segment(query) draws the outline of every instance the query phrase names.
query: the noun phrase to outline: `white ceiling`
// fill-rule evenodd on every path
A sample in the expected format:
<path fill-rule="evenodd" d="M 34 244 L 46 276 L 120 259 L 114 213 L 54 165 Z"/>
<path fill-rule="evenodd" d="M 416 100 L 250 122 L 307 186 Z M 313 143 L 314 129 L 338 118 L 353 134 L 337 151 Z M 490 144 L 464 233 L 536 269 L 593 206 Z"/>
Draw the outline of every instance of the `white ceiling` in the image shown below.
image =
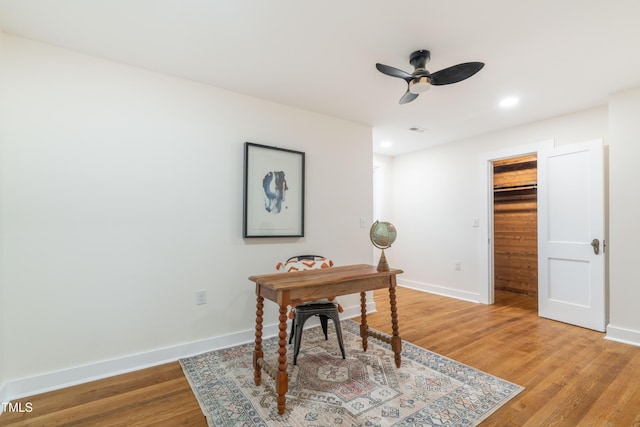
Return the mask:
<path fill-rule="evenodd" d="M 374 130 L 374 151 L 393 155 L 604 104 L 611 93 L 640 85 L 640 0 L 452 0 L 444 1 L 422 0 L 327 0 L 321 1 L 273 0 L 0 0 L 0 27 L 3 32 L 37 40 L 92 55 L 209 84 L 268 100 L 373 126 Z M 414 50 L 430 49 L 432 59 L 427 68 L 432 72 L 463 62 L 482 61 L 486 67 L 472 78 L 453 85 L 433 87 L 410 104 L 397 103 L 407 87 L 403 80 L 382 75 L 375 68 L 376 61 L 412 72 L 408 57 Z M 498 100 L 507 95 L 519 95 L 521 103 L 507 112 L 497 107 Z M 383 139 L 395 144 L 387 150 L 377 147 Z M 421 134 L 407 130 L 413 125 L 427 130 Z"/>

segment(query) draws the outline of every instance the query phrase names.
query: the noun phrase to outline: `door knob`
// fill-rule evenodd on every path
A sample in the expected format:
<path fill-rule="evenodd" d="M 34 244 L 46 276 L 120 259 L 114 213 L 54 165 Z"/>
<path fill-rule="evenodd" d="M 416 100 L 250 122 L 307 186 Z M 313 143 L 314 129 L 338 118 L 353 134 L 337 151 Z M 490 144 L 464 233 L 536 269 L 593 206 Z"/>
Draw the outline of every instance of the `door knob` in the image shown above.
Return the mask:
<path fill-rule="evenodd" d="M 600 241 L 597 239 L 593 239 L 591 243 L 591 245 L 593 248 L 594 254 L 597 255 L 599 254 L 600 245 Z"/>

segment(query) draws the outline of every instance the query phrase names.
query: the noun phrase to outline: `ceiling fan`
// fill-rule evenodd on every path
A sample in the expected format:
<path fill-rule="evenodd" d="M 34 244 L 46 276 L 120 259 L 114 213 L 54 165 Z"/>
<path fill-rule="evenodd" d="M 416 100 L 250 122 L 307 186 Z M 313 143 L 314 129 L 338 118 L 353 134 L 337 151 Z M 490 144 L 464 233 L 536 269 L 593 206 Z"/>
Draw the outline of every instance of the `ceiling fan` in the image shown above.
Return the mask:
<path fill-rule="evenodd" d="M 412 101 L 417 98 L 419 94 L 427 90 L 430 85 L 446 85 L 456 83 L 466 79 L 474 75 L 484 67 L 484 63 L 480 62 L 467 62 L 452 66 L 433 73 L 431 73 L 425 68 L 430 59 L 430 50 L 419 50 L 411 53 L 409 61 L 414 68 L 413 74 L 384 64 L 376 63 L 376 68 L 382 73 L 394 77 L 403 79 L 409 84 L 406 92 L 399 101 L 400 104 L 405 104 Z"/>

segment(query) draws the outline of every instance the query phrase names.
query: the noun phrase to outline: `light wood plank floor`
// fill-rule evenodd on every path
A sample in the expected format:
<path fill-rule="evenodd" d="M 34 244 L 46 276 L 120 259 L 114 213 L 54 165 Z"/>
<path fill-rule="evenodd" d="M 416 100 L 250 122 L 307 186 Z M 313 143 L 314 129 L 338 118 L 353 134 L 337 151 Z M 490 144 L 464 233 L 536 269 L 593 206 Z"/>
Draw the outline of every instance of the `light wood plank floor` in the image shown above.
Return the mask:
<path fill-rule="evenodd" d="M 497 292 L 495 305 L 489 306 L 456 300 L 399 287 L 397 296 L 400 332 L 402 339 L 525 387 L 524 391 L 484 422 L 482 426 L 640 426 L 640 348 L 605 340 L 604 334 L 537 317 L 536 298 L 502 292 Z M 110 426 L 175 425 L 206 426 L 206 422 L 179 366 L 176 362 L 19 400 L 23 407 L 30 401 L 33 408 L 31 413 L 6 413 L 0 416 L 0 426 L 74 426 L 87 425 Z M 375 298 L 379 311 L 367 317 L 371 327 L 391 333 L 387 291 L 376 291 Z"/>

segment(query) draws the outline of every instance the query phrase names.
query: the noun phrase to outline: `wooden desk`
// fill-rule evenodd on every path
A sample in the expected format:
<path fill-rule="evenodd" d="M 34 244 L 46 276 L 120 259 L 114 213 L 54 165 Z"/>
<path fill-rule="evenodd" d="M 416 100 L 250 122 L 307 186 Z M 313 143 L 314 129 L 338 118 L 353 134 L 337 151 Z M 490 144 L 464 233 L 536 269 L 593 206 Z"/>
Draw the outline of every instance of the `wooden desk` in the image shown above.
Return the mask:
<path fill-rule="evenodd" d="M 367 337 L 372 337 L 391 344 L 395 359 L 396 366 L 400 368 L 402 347 L 398 329 L 396 301 L 396 276 L 404 271 L 396 269 L 381 272 L 371 265 L 350 265 L 346 266 L 286 273 L 282 273 L 252 276 L 248 279 L 256 283 L 257 304 L 256 309 L 255 348 L 253 356 L 254 376 L 255 384 L 260 385 L 262 368 L 274 379 L 277 394 L 279 415 L 284 413 L 286 404 L 285 394 L 288 390 L 288 379 L 286 354 L 287 338 L 287 308 L 293 300 L 301 300 L 310 301 L 335 296 L 351 294 L 360 292 L 361 306 L 361 318 L 360 333 L 362 340 L 363 350 L 367 351 Z M 368 329 L 366 310 L 366 291 L 383 288 L 389 288 L 393 336 L 389 338 Z M 279 355 L 276 369 L 263 360 L 262 339 L 263 311 L 265 298 L 279 304 Z"/>

